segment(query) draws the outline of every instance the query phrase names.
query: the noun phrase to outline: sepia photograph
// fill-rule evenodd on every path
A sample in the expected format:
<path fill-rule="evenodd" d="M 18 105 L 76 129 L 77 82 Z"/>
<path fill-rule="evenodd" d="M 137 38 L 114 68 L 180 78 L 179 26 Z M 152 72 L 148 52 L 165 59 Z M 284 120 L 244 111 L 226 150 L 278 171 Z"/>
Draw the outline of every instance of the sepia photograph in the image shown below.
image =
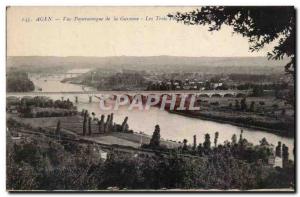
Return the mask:
<path fill-rule="evenodd" d="M 6 191 L 11 192 L 202 192 L 296 192 L 296 99 L 295 87 L 296 77 L 296 8 L 291 6 L 6 6 Z"/>

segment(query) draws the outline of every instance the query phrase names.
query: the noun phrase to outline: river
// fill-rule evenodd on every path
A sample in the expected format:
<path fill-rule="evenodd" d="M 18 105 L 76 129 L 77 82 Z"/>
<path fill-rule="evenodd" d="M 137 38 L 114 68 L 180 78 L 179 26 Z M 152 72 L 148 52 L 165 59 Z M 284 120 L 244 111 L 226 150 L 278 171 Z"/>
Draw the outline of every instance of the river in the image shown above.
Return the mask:
<path fill-rule="evenodd" d="M 219 133 L 218 143 L 222 143 L 226 140 L 231 141 L 232 134 L 236 134 L 238 139 L 242 128 L 243 132 L 243 137 L 253 144 L 257 144 L 265 136 L 268 142 L 276 146 L 278 141 L 280 141 L 289 147 L 290 158 L 293 159 L 292 151 L 294 146 L 294 139 L 292 138 L 283 137 L 260 130 L 240 127 L 229 124 L 220 123 L 212 121 L 203 120 L 169 113 L 160 109 L 153 107 L 146 111 L 134 110 L 130 110 L 125 106 L 116 111 L 101 111 L 97 98 L 93 97 L 93 102 L 89 103 L 87 94 L 76 95 L 79 101 L 76 105 L 79 111 L 86 109 L 94 113 L 99 117 L 103 114 L 107 114 L 114 113 L 114 122 L 121 124 L 125 117 L 128 116 L 128 120 L 129 128 L 134 130 L 136 132 L 143 132 L 151 136 L 157 123 L 160 127 L 161 133 L 161 137 L 165 139 L 180 141 L 187 139 L 189 144 L 193 142 L 193 135 L 197 135 L 197 143 L 203 142 L 205 133 L 209 133 L 211 137 L 211 141 L 213 142 L 214 134 L 217 130 Z M 33 82 L 39 87 L 41 87 L 43 92 L 59 92 L 57 91 L 65 92 L 93 90 L 93 88 L 72 84 L 66 83 L 61 83 L 62 78 L 42 78 L 38 79 L 32 78 Z M 48 96 L 54 99 L 61 99 L 61 97 L 75 101 L 75 94 L 52 94 Z"/>

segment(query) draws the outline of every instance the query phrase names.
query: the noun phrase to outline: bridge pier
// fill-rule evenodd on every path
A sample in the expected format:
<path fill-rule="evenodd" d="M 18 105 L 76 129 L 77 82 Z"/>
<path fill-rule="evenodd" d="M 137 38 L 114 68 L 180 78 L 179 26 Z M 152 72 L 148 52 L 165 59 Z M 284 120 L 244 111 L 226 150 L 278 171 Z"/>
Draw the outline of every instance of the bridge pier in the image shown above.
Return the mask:
<path fill-rule="evenodd" d="M 89 103 L 92 103 L 92 96 L 89 96 Z"/>
<path fill-rule="evenodd" d="M 75 103 L 78 103 L 78 96 L 75 96 Z"/>

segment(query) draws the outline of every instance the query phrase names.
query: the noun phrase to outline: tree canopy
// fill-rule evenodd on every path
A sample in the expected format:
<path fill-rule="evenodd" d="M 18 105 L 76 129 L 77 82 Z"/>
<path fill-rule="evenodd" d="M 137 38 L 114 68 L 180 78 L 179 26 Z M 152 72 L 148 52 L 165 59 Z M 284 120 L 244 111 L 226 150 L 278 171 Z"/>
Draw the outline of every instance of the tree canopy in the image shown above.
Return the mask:
<path fill-rule="evenodd" d="M 190 12 L 170 14 L 168 16 L 178 21 L 182 21 L 186 24 L 191 25 L 199 25 L 208 26 L 208 31 L 217 31 L 221 29 L 224 24 L 232 27 L 234 33 L 242 34 L 242 36 L 247 37 L 250 44 L 249 48 L 252 52 L 261 50 L 265 45 L 274 41 L 278 43 L 267 55 L 269 59 L 278 60 L 288 56 L 291 60 L 284 66 L 287 73 L 292 74 L 295 80 L 295 9 L 291 6 L 274 6 L 270 7 L 248 6 L 240 7 L 242 6 L 205 6 Z"/>

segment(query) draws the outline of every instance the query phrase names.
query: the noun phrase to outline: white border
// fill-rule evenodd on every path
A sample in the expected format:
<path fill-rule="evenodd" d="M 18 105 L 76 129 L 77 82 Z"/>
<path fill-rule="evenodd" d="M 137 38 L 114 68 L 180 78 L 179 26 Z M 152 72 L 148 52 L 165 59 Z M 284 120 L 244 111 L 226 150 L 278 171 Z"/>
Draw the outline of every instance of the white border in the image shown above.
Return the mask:
<path fill-rule="evenodd" d="M 175 6 L 203 5 L 257 5 L 261 6 L 274 5 L 293 5 L 297 8 L 299 8 L 300 0 L 274 0 L 270 1 L 244 0 L 203 0 L 199 1 L 193 0 L 149 0 L 142 2 L 143 1 L 125 0 L 57 0 L 1 0 L 0 3 L 1 14 L 0 17 L 0 25 L 1 29 L 0 34 L 0 41 L 1 45 L 0 48 L 0 74 L 0 95 L 1 93 L 0 102 L 0 108 L 1 112 L 0 117 L 0 130 L 1 132 L 0 139 L 0 192 L 1 196 L 6 196 L 10 195 L 5 191 L 6 185 L 6 160 L 5 156 L 6 152 L 6 146 L 5 109 L 5 54 L 5 14 L 6 6 L 11 5 L 11 6 L 15 5 L 30 6 L 36 5 L 45 6 L 51 5 L 60 6 L 79 6 L 83 5 L 112 6 L 134 6 L 141 5 L 145 6 L 154 5 L 166 6 L 170 5 Z M 297 154 L 297 169 L 299 172 L 299 159 Z M 299 93 L 299 80 L 297 80 L 297 93 Z M 297 187 L 299 190 L 299 179 L 297 179 Z M 102 196 L 112 195 L 110 194 L 99 194 Z M 164 194 L 152 194 L 156 196 L 160 196 Z M 299 145 L 298 138 L 300 134 L 297 134 L 297 141 Z M 299 146 L 297 146 L 297 153 L 299 152 Z M 87 194 L 77 194 L 80 196 L 83 196 Z M 44 194 L 37 194 L 37 196 L 46 195 Z M 299 25 L 299 21 L 297 18 L 297 26 Z M 296 121 L 299 122 L 299 114 Z M 67 194 L 55 194 L 61 196 Z M 297 112 L 299 108 L 299 101 L 298 103 Z M 298 102 L 299 100 L 299 95 L 297 94 Z M 265 194 L 255 194 L 261 196 Z M 209 194 L 212 195 L 221 195 L 219 194 Z M 297 58 L 299 53 L 297 49 Z M 182 195 L 189 195 L 187 194 L 179 194 Z M 121 194 L 114 194 L 117 195 L 123 195 Z M 202 195 L 208 195 L 206 194 L 199 194 Z M 142 195 L 141 193 L 136 195 Z"/>

